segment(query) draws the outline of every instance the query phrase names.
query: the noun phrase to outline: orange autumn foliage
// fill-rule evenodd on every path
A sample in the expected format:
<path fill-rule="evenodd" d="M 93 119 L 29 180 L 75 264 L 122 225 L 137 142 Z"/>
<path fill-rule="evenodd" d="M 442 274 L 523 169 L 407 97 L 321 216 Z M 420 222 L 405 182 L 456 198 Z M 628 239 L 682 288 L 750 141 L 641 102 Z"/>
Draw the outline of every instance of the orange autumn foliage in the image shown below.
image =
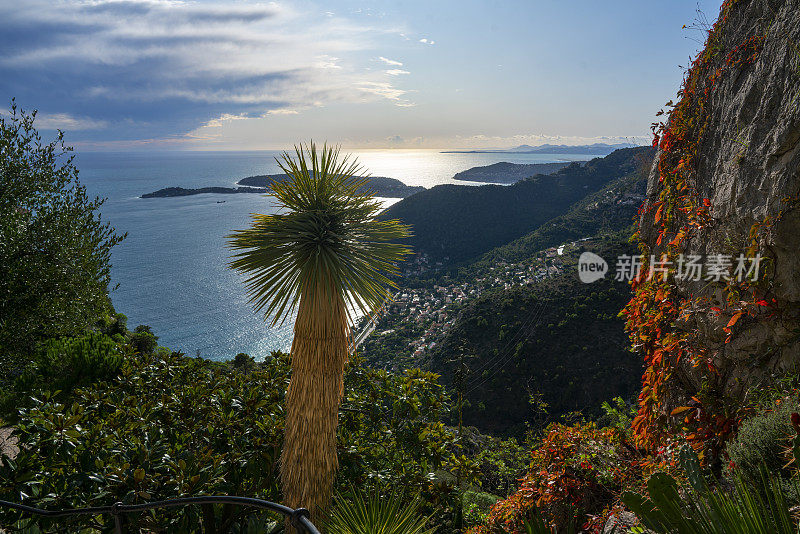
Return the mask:
<path fill-rule="evenodd" d="M 616 502 L 621 491 L 638 486 L 653 469 L 653 463 L 630 446 L 619 429 L 599 428 L 591 422 L 570 426 L 554 423 L 547 427 L 540 444 L 532 450 L 529 470 L 521 480 L 520 488 L 508 498 L 495 504 L 484 524 L 471 530 L 470 534 L 511 534 L 524 532 L 523 522 L 535 509 L 539 510 L 545 520 L 558 529 L 563 529 L 575 519 L 583 531 L 599 532 L 609 511 Z"/>

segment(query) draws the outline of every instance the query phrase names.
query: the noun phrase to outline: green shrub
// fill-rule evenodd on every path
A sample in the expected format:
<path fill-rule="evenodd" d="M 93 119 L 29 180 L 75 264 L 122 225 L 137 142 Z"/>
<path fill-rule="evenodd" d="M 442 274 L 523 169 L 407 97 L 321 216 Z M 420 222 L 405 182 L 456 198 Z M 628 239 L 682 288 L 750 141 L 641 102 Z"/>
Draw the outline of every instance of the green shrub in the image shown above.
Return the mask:
<path fill-rule="evenodd" d="M 482 523 L 488 514 L 491 508 L 500 498 L 495 495 L 484 492 L 464 491 L 463 508 L 464 525 L 470 527 Z"/>
<path fill-rule="evenodd" d="M 253 368 L 256 364 L 254 358 L 249 355 L 245 353 L 238 353 L 232 362 L 233 367 L 239 369 L 244 370 L 248 370 Z"/>
<path fill-rule="evenodd" d="M 18 408 L 30 406 L 29 398 L 44 391 L 59 392 L 59 398 L 64 399 L 76 387 L 87 386 L 95 382 L 107 380 L 115 376 L 120 370 L 127 348 L 118 341 L 103 334 L 91 332 L 77 337 L 47 340 L 35 354 L 32 360 L 0 400 L 0 416 L 13 421 Z"/>
<path fill-rule="evenodd" d="M 227 372 L 225 365 L 173 355 L 147 355 L 123 360 L 119 379 L 109 382 L 97 382 L 84 389 L 76 389 L 66 405 L 47 393 L 40 395 L 31 408 L 22 409 L 14 432 L 21 450 L 14 460 L 0 456 L 0 499 L 32 504 L 47 508 L 61 508 L 104 505 L 118 501 L 132 503 L 199 494 L 243 495 L 280 501 L 276 465 L 282 439 L 283 420 L 282 408 L 287 372 L 285 366 L 272 366 L 248 374 Z M 129 517 L 133 531 L 197 532 L 202 520 L 198 508 L 190 507 Z M 217 516 L 219 533 L 248 521 L 253 511 L 240 507 L 215 507 L 211 514 Z M 50 523 L 46 520 L 37 521 L 46 532 L 87 524 L 85 518 Z M 109 528 L 110 517 L 98 517 L 100 532 Z M 16 514 L 6 512 L 0 524 L 12 524 Z"/>
<path fill-rule="evenodd" d="M 0 114 L 0 250 L 0 361 L 5 372 L 25 365 L 39 343 L 47 339 L 73 335 L 93 326 L 110 311 L 107 287 L 111 280 L 111 249 L 123 239 L 100 215 L 103 199 L 92 197 L 78 178 L 78 172 L 60 131 L 50 143 L 42 139 L 35 126 L 35 113 L 21 112 L 12 101 L 10 112 Z"/>
<path fill-rule="evenodd" d="M 597 421 L 599 426 L 604 426 L 615 428 L 630 436 L 632 421 L 636 415 L 638 406 L 636 402 L 627 402 L 621 397 L 617 396 L 612 399 L 612 402 L 604 401 L 601 405 L 603 414 Z"/>
<path fill-rule="evenodd" d="M 736 470 L 751 481 L 760 480 L 762 467 L 773 473 L 777 474 L 785 479 L 790 477 L 792 473 L 784 468 L 792 457 L 788 452 L 791 439 L 795 434 L 790 417 L 793 412 L 800 412 L 800 402 L 795 398 L 785 398 L 775 407 L 751 417 L 742 423 L 736 436 L 727 446 L 727 452 Z"/>
<path fill-rule="evenodd" d="M 130 336 L 130 342 L 136 352 L 142 354 L 152 354 L 158 346 L 157 342 L 158 337 L 154 335 L 150 327 L 146 325 L 140 325 L 135 328 L 133 333 Z"/>

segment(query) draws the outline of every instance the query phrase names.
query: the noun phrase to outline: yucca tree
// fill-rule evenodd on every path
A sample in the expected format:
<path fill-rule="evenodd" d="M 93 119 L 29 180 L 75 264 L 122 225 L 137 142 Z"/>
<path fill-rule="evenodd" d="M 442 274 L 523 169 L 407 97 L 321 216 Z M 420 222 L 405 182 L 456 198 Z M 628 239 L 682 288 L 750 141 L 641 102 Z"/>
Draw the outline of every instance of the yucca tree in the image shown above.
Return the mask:
<path fill-rule="evenodd" d="M 343 390 L 343 374 L 351 339 L 350 330 L 356 309 L 372 315 L 390 298 L 389 288 L 396 286 L 387 276 L 397 273 L 397 264 L 411 250 L 397 241 L 410 236 L 409 228 L 396 220 L 380 221 L 375 219 L 383 207 L 373 194 L 358 162 L 325 145 L 320 152 L 313 143 L 295 148 L 294 156 L 284 152 L 277 162 L 289 179 L 272 184 L 272 193 L 281 211 L 272 215 L 254 214 L 251 228 L 235 232 L 229 238 L 231 247 L 236 251 L 230 267 L 248 274 L 247 285 L 253 303 L 275 326 L 297 311 L 291 350 L 291 381 L 286 394 L 285 438 L 281 459 L 281 478 L 285 503 L 293 507 L 307 507 L 316 518 L 329 507 L 334 476 L 337 469 L 336 434 L 339 406 Z"/>
<path fill-rule="evenodd" d="M 348 494 L 337 497 L 337 503 L 329 514 L 320 522 L 328 534 L 432 534 L 437 528 L 427 526 L 429 519 L 421 512 L 422 500 L 418 497 L 408 501 L 401 494 L 394 492 L 387 495 L 382 495 L 376 491 L 368 495 L 351 489 Z"/>

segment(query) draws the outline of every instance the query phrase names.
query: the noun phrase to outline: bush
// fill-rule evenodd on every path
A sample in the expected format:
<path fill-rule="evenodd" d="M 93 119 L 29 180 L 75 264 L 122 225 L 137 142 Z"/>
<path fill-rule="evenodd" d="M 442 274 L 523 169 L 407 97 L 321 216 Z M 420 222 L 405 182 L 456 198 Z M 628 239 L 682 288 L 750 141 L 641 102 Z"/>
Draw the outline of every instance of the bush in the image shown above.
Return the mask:
<path fill-rule="evenodd" d="M 233 367 L 238 369 L 247 370 L 252 369 L 256 364 L 254 358 L 249 355 L 245 353 L 238 353 L 232 362 Z"/>
<path fill-rule="evenodd" d="M 142 354 L 152 354 L 158 346 L 157 342 L 158 337 L 154 335 L 150 327 L 146 325 L 140 325 L 135 328 L 133 333 L 130 334 L 130 342 L 136 352 Z"/>
<path fill-rule="evenodd" d="M 18 409 L 31 406 L 30 397 L 35 396 L 44 391 L 59 392 L 58 398 L 63 401 L 74 388 L 81 386 L 87 386 L 95 382 L 108 380 L 116 376 L 122 365 L 124 357 L 129 349 L 118 341 L 100 333 L 88 333 L 78 337 L 47 340 L 38 350 L 30 363 L 7 391 L 0 401 L 0 415 L 9 420 L 14 421 Z"/>
<path fill-rule="evenodd" d="M 731 462 L 730 467 L 750 481 L 757 481 L 761 479 L 761 469 L 765 468 L 787 482 L 794 472 L 786 468 L 791 459 L 791 440 L 796 433 L 791 424 L 791 413 L 800 411 L 800 403 L 796 398 L 788 397 L 778 400 L 774 408 L 759 413 L 745 420 L 741 425 L 735 438 L 729 442 L 726 450 Z M 794 500 L 798 500 L 794 485 L 784 484 L 784 488 Z"/>
<path fill-rule="evenodd" d="M 383 490 L 387 487 L 404 491 L 423 492 L 430 488 L 433 474 L 444 465 L 454 442 L 454 434 L 440 421 L 448 409 L 446 393 L 437 380 L 438 375 L 412 368 L 400 374 L 363 367 L 360 359 L 353 359 L 345 374 L 345 393 L 339 419 L 339 456 L 340 468 L 337 478 L 340 490 L 345 490 L 349 484 L 364 490 Z"/>
<path fill-rule="evenodd" d="M 215 494 L 251 496 L 279 502 L 281 498 L 276 464 L 283 439 L 283 400 L 289 377 L 288 355 L 279 353 L 247 372 L 222 363 L 161 352 L 123 358 L 116 376 L 75 389 L 66 400 L 45 391 L 29 401 L 32 406 L 21 409 L 13 432 L 21 448 L 15 460 L 0 456 L 0 499 L 53 508 L 107 505 L 116 501 L 135 503 L 188 495 Z M 340 425 L 340 485 L 355 484 L 362 488 L 388 486 L 415 493 L 431 490 L 431 474 L 442 468 L 446 452 L 452 445 L 452 436 L 439 419 L 446 397 L 434 374 L 412 370 L 401 376 L 365 368 L 354 360 L 345 377 L 346 402 Z M 203 513 L 192 507 L 130 517 L 132 530 L 199 533 L 201 524 L 213 516 L 217 533 L 238 532 L 253 521 L 269 522 L 249 508 L 216 506 Z M 57 528 L 78 530 L 88 520 L 79 518 L 67 524 L 61 519 Z M 0 525 L 14 524 L 18 516 L 10 512 L 1 512 Z M 83 347 L 87 344 L 71 339 L 58 344 Z M 108 529 L 110 517 L 100 518 L 99 530 Z M 40 524 L 48 532 L 57 525 L 41 519 Z M 109 339 L 97 334 L 102 346 Z"/>
<path fill-rule="evenodd" d="M 548 426 L 540 443 L 532 450 L 529 470 L 523 478 L 519 489 L 507 499 L 498 502 L 492 509 L 485 523 L 469 532 L 475 534 L 524 533 L 526 519 L 541 513 L 542 519 L 560 532 L 568 529 L 576 523 L 585 530 L 595 531 L 602 526 L 602 517 L 610 508 L 621 490 L 635 486 L 643 477 L 643 471 L 648 464 L 625 442 L 624 434 L 612 428 L 599 429 L 594 423 L 581 423 L 571 426 L 552 424 Z"/>
<path fill-rule="evenodd" d="M 103 203 L 102 199 L 90 197 L 78 178 L 78 174 L 60 133 L 52 143 L 44 143 L 34 125 L 36 115 L 18 111 L 13 102 L 10 113 L 0 117 L 0 258 L 0 361 L 5 369 L 28 363 L 24 360 L 45 339 L 76 335 L 88 329 L 109 312 L 110 304 L 107 294 L 107 286 L 110 280 L 110 250 L 125 236 L 117 235 L 108 223 L 101 220 L 99 210 Z"/>
<path fill-rule="evenodd" d="M 503 439 L 479 433 L 474 427 L 464 427 L 460 441 L 462 453 L 473 461 L 477 470 L 475 483 L 486 493 L 506 496 L 515 489 L 519 480 L 525 473 L 528 467 L 530 454 L 528 449 L 519 444 L 515 438 Z"/>
<path fill-rule="evenodd" d="M 492 506 L 496 504 L 499 499 L 497 496 L 484 492 L 464 491 L 463 509 L 464 525 L 468 527 L 475 526 L 483 522 L 486 518 Z"/>
<path fill-rule="evenodd" d="M 63 404 L 44 393 L 31 408 L 23 409 L 14 431 L 21 449 L 16 459 L 0 458 L 0 498 L 57 508 L 104 505 L 117 501 L 134 503 L 186 495 L 209 494 L 246 495 L 274 500 L 279 498 L 275 465 L 282 439 L 282 403 L 286 372 L 278 368 L 264 369 L 247 376 L 237 373 L 225 373 L 219 364 L 172 355 L 126 358 L 115 383 L 96 383 L 85 389 L 75 390 L 70 404 Z M 146 530 L 191 532 L 201 521 L 196 509 L 188 507 L 160 517 L 153 515 L 129 516 L 135 526 Z M 238 506 L 216 517 L 234 525 L 253 513 Z M 112 518 L 101 517 L 102 530 Z"/>

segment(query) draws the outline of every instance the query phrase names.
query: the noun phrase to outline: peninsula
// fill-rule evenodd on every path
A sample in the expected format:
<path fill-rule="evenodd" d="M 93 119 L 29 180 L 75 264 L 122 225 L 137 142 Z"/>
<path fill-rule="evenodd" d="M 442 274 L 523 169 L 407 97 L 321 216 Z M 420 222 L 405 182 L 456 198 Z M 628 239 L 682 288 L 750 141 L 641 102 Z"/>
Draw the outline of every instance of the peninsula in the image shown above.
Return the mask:
<path fill-rule="evenodd" d="M 510 184 L 539 174 L 548 175 L 558 171 L 570 165 L 570 162 L 566 162 L 531 164 L 518 164 L 505 162 L 501 162 L 489 165 L 474 167 L 458 173 L 454 175 L 453 179 L 456 180 L 500 184 Z M 584 163 L 580 162 L 577 165 Z"/>
<path fill-rule="evenodd" d="M 272 184 L 278 181 L 283 181 L 288 177 L 284 174 L 275 174 L 271 175 L 260 175 L 243 178 L 236 183 L 237 187 L 221 187 L 217 186 L 198 188 L 168 187 L 149 193 L 144 194 L 139 198 L 155 198 L 178 197 L 209 193 L 216 194 L 257 193 L 265 194 L 270 192 Z M 376 196 L 388 198 L 404 198 L 426 189 L 421 186 L 409 186 L 396 179 L 384 177 L 370 177 L 367 188 L 373 191 Z"/>

